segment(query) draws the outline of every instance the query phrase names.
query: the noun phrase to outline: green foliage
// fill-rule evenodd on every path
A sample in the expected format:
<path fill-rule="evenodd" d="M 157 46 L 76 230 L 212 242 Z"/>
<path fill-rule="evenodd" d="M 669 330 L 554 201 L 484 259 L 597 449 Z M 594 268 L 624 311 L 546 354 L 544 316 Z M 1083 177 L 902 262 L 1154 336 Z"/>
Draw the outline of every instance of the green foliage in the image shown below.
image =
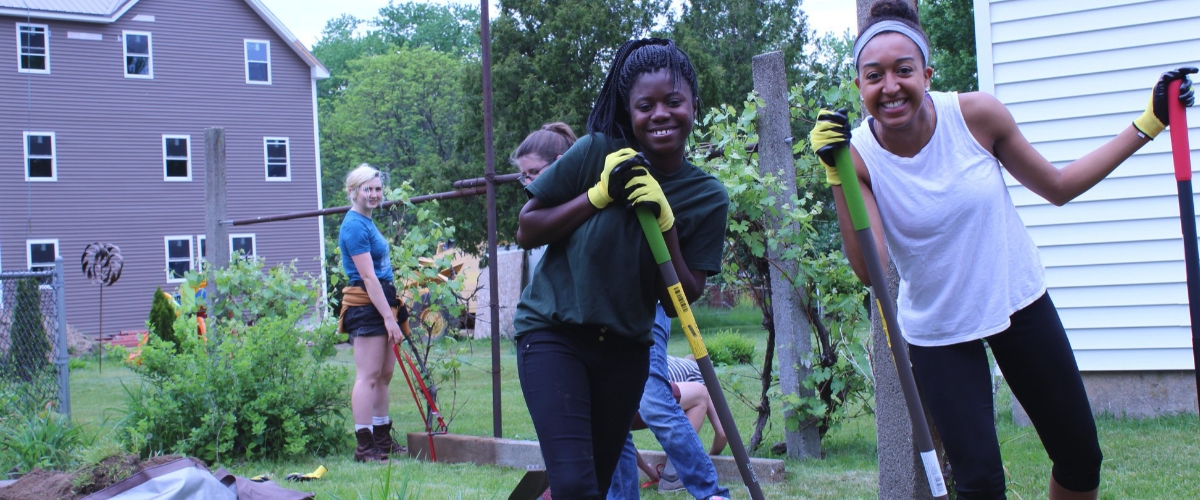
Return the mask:
<path fill-rule="evenodd" d="M 39 411 L 26 405 L 24 408 L 5 415 L 0 420 L 5 425 L 0 425 L 0 451 L 0 466 L 7 470 L 12 467 L 26 474 L 35 467 L 47 470 L 67 470 L 75 465 L 74 458 L 78 450 L 91 444 L 95 437 L 87 435 L 80 427 L 72 426 L 68 416 L 45 409 Z"/>
<path fill-rule="evenodd" d="M 923 0 L 918 5 L 922 25 L 930 39 L 934 71 L 932 86 L 934 90 L 965 92 L 978 90 L 977 63 L 974 25 L 973 4 L 971 0 Z"/>
<path fill-rule="evenodd" d="M 143 348 L 139 364 L 130 365 L 143 382 L 126 388 L 126 413 L 118 426 L 121 439 L 144 456 L 160 452 L 182 453 L 210 461 L 282 457 L 330 453 L 344 444 L 343 413 L 348 406 L 345 368 L 325 363 L 333 354 L 337 337 L 330 322 L 313 325 L 304 319 L 315 311 L 318 287 L 312 277 L 298 275 L 292 264 L 264 271 L 261 261 L 246 259 L 214 273 L 218 291 L 226 299 L 218 302 L 204 338 L 197 337 L 194 301 L 184 299 L 174 328 L 180 340 L 179 352 L 162 340 L 153 339 Z M 188 284 L 181 285 L 181 297 L 187 298 L 195 293 Z M 196 273 L 188 273 L 189 284 L 200 281 Z"/>
<path fill-rule="evenodd" d="M 361 58 L 381 54 L 387 51 L 388 47 L 379 33 L 371 31 L 361 35 L 357 33 L 364 21 L 348 14 L 327 21 L 320 39 L 312 47 L 314 56 L 330 71 L 330 77 L 317 82 L 319 107 L 322 114 L 344 92 L 349 82 L 347 68 L 348 62 Z"/>
<path fill-rule="evenodd" d="M 176 312 L 172 302 L 159 286 L 156 290 L 154 295 L 147 325 L 149 331 L 160 339 L 173 345 L 177 348 L 179 343 L 174 332 L 174 324 L 176 317 Z"/>
<path fill-rule="evenodd" d="M 854 328 L 865 316 L 861 303 L 866 290 L 853 274 L 840 250 L 841 241 L 829 189 L 824 184 L 823 171 L 804 138 L 808 132 L 792 129 L 796 192 L 787 192 L 774 174 L 760 172 L 757 155 L 747 151 L 747 143 L 757 142 L 756 120 L 759 101 L 753 95 L 740 111 L 726 104 L 709 112 L 700 122 L 696 139 L 722 152 L 711 159 L 703 149 L 691 159 L 723 182 L 730 196 L 727 244 L 722 266 L 722 279 L 726 285 L 752 290 L 788 289 L 794 294 L 811 327 L 813 351 L 801 359 L 780 359 L 779 363 L 798 363 L 812 370 L 805 383 L 817 394 L 811 398 L 780 394 L 777 387 L 760 399 L 760 405 L 779 399 L 795 417 L 785 424 L 790 430 L 816 424 L 823 432 L 846 416 L 844 409 L 861 407 L 847 403 L 870 400 L 870 371 L 858 369 L 865 364 L 866 338 Z M 858 103 L 847 37 L 825 37 L 817 41 L 818 53 L 806 58 L 806 68 L 824 70 L 828 73 L 810 72 L 808 81 L 795 85 L 789 94 L 793 123 L 810 128 L 820 108 L 847 107 L 854 115 Z M 775 328 L 768 294 L 756 297 L 770 332 Z M 782 271 L 783 282 L 768 280 L 771 269 Z"/>
<path fill-rule="evenodd" d="M 480 50 L 480 13 L 478 3 L 472 4 L 449 3 L 442 5 L 409 1 L 397 4 L 391 2 L 379 10 L 379 15 L 373 22 L 378 28 L 377 32 L 388 45 L 400 48 L 413 48 L 424 47 L 441 53 L 460 57 L 477 57 Z"/>
<path fill-rule="evenodd" d="M 50 357 L 53 349 L 46 331 L 42 310 L 41 291 L 36 279 L 28 278 L 17 281 L 15 299 L 9 328 L 11 333 L 10 346 L 3 360 L 4 377 L 17 383 L 28 384 L 44 376 L 49 376 L 52 367 Z"/>
<path fill-rule="evenodd" d="M 807 21 L 799 0 L 732 1 L 727 0 L 692 0 L 683 3 L 681 16 L 671 27 L 671 36 L 680 48 L 688 53 L 697 72 L 702 107 L 741 103 L 753 89 L 752 58 L 757 55 L 774 51 L 782 51 L 789 78 L 792 82 L 799 78 L 799 65 L 804 47 L 808 40 Z"/>
<path fill-rule="evenodd" d="M 714 335 L 705 338 L 705 343 L 712 361 L 716 365 L 750 364 L 753 360 L 755 352 L 754 341 L 731 330 L 721 330 Z"/>

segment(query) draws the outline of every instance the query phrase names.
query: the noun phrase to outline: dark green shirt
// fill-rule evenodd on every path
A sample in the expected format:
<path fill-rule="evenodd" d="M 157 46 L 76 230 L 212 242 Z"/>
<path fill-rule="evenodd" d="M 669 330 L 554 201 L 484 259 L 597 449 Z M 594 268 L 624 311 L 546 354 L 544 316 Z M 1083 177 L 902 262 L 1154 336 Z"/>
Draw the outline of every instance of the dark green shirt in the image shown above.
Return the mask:
<path fill-rule="evenodd" d="M 634 211 L 615 202 L 587 220 L 570 235 L 549 245 L 519 303 L 514 318 L 517 336 L 536 330 L 567 328 L 578 326 L 604 328 L 615 334 L 651 344 L 657 294 L 654 288 L 658 270 Z M 683 259 L 691 270 L 715 274 L 719 271 L 728 210 L 728 194 L 717 179 L 686 161 L 678 171 L 669 176 L 651 167 L 651 174 L 660 184 L 673 211 Z M 622 140 L 607 141 L 601 134 L 590 134 L 581 138 L 558 160 L 525 189 L 545 206 L 558 206 L 584 193 L 598 181 L 608 153 L 627 146 Z"/>

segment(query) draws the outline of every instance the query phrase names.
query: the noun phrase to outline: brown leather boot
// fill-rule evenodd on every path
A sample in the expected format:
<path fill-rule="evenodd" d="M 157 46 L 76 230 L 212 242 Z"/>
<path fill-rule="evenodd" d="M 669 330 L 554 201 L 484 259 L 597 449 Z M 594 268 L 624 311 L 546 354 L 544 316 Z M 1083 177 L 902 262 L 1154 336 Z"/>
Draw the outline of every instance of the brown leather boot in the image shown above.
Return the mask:
<path fill-rule="evenodd" d="M 381 425 L 374 425 L 372 431 L 375 441 L 377 449 L 384 454 L 407 454 L 407 447 L 401 445 L 395 441 L 391 434 L 392 426 L 391 422 Z"/>
<path fill-rule="evenodd" d="M 356 431 L 355 435 L 357 442 L 357 447 L 354 453 L 354 460 L 360 462 L 374 462 L 386 460 L 387 458 L 386 452 L 381 456 L 380 452 L 375 443 L 371 428 L 364 428 Z"/>

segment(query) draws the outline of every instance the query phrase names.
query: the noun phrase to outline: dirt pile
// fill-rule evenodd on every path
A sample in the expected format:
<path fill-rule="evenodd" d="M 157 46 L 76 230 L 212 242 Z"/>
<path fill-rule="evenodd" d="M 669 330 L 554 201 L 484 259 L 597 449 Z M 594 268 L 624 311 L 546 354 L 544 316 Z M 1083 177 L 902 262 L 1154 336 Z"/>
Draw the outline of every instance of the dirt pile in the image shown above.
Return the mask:
<path fill-rule="evenodd" d="M 181 457 L 177 455 L 169 455 L 154 457 L 146 461 L 139 460 L 136 456 L 126 454 L 107 457 L 98 463 L 82 467 L 73 472 L 47 471 L 36 469 L 23 476 L 16 482 L 5 488 L 0 488 L 0 500 L 76 500 L 106 488 L 146 468 L 171 462 Z"/>

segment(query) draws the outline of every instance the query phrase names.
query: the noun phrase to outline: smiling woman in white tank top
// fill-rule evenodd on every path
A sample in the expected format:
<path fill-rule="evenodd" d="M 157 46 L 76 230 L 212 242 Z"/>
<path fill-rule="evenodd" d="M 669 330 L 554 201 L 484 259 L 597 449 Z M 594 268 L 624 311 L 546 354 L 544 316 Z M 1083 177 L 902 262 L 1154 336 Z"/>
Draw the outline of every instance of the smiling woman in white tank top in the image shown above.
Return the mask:
<path fill-rule="evenodd" d="M 1153 89 L 1149 107 L 1134 123 L 1100 148 L 1059 169 L 1041 156 L 1021 133 L 1009 111 L 991 95 L 975 92 L 962 94 L 927 92 L 933 70 L 928 64 L 930 48 L 913 7 L 906 0 L 876 0 L 854 48 L 856 80 L 868 118 L 851 133 L 845 112 L 822 111 L 810 138 L 832 184 L 847 258 L 862 282 L 870 282 L 830 152 L 849 146 L 881 258 L 894 261 L 901 279 L 898 305 L 899 323 L 910 350 L 913 368 L 953 469 L 958 499 L 1005 499 L 1004 469 L 995 432 L 986 342 L 1013 393 L 1029 415 L 1053 464 L 1048 496 L 1052 500 L 1097 498 L 1102 458 L 1092 415 L 1071 347 L 1045 285 L 1040 257 L 1007 192 L 1002 169 L 1031 191 L 1059 206 L 1093 187 L 1168 125 L 1166 86 L 1182 79 L 1181 102 L 1190 107 L 1193 97 L 1188 76 L 1196 68 L 1181 68 L 1163 73 Z"/>

